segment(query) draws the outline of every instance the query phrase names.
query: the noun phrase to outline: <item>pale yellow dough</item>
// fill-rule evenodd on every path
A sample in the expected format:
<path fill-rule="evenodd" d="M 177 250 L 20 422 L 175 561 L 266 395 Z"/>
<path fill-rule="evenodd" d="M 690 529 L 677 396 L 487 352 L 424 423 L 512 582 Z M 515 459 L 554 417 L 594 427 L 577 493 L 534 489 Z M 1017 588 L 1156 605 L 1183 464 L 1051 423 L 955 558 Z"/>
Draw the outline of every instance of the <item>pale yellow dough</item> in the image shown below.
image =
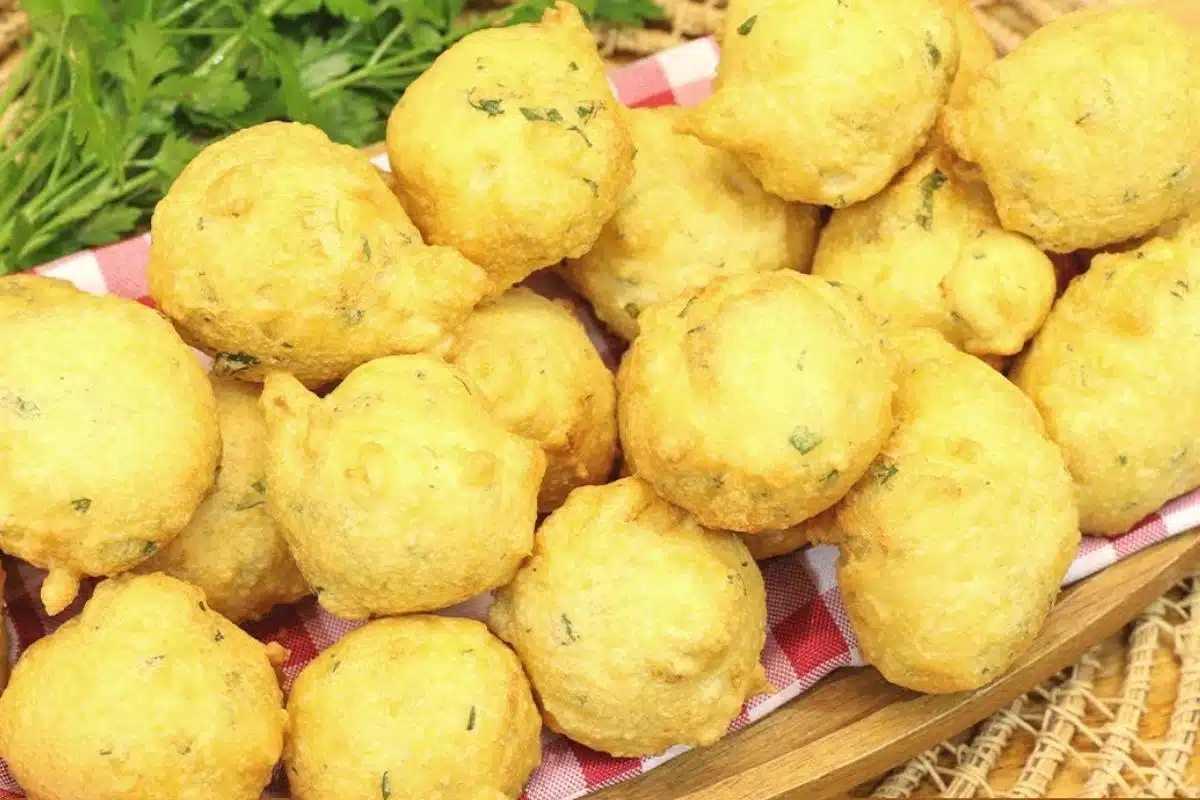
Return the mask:
<path fill-rule="evenodd" d="M 259 400 L 261 386 L 228 379 L 214 378 L 212 383 L 221 425 L 223 453 L 216 484 L 182 532 L 138 567 L 141 572 L 161 571 L 202 588 L 211 608 L 235 622 L 260 618 L 276 605 L 294 602 L 311 593 L 266 508 L 266 426 Z"/>
<path fill-rule="evenodd" d="M 106 576 L 132 569 L 166 543 L 186 525 L 213 484 L 221 446 L 216 406 L 209 383 L 198 361 L 167 322 L 152 310 L 131 300 L 90 295 L 63 281 L 23 274 L 0 280 L 0 473 L 0 549 L 50 571 L 40 595 L 49 614 L 61 613 L 75 597 L 81 575 Z"/>
<path fill-rule="evenodd" d="M 270 122 L 242 130 L 206 148 L 185 168 L 154 212 L 149 270 L 150 292 L 187 341 L 214 356 L 214 373 L 260 382 L 270 370 L 289 371 L 307 385 L 319 386 L 341 378 L 358 365 L 380 356 L 421 351 L 441 344 L 484 294 L 486 274 L 449 247 L 427 247 L 394 195 L 362 152 L 332 142 L 317 128 L 302 124 Z"/>
<path fill-rule="evenodd" d="M 497 295 L 536 270 L 589 251 L 612 214 L 633 173 L 633 150 L 625 114 L 612 94 L 593 38 L 575 6 L 562 1 L 546 11 L 541 23 L 480 30 L 455 43 L 409 86 L 388 119 L 387 148 L 398 194 L 414 221 L 431 243 L 450 245 L 487 271 L 491 295 Z"/>
<path fill-rule="evenodd" d="M 537 496 L 545 468 L 545 456 L 535 443 L 507 431 L 491 416 L 477 387 L 457 368 L 425 354 L 377 359 L 357 369 L 332 393 L 320 399 L 287 374 L 269 374 L 262 398 L 267 420 L 267 506 L 319 603 L 332 614 L 350 619 L 433 610 L 452 605 L 509 582 L 532 545 Z"/>
<path fill-rule="evenodd" d="M 766 606 L 762 577 L 746 548 L 735 535 L 703 529 L 685 512 L 661 500 L 644 481 L 630 477 L 605 486 L 580 488 L 539 528 L 533 555 L 510 585 L 500 591 L 488 621 L 494 631 L 517 650 L 537 694 L 548 726 L 592 748 L 619 756 L 652 756 L 676 744 L 707 745 L 722 737 L 746 698 L 769 688 L 759 658 L 765 635 Z"/>
<path fill-rule="evenodd" d="M 528 776 L 540 761 L 540 718 L 518 658 L 478 621 L 421 615 L 373 621 L 347 635 L 308 664 L 294 683 L 288 704 L 292 727 L 284 758 L 293 800 L 340 800 L 344 798 L 386 798 L 390 800 L 512 800 L 518 797 Z"/>
<path fill-rule="evenodd" d="M 582 258 L 567 261 L 561 273 L 589 302 L 608 328 L 628 341 L 638 334 L 637 316 L 647 307 L 708 284 L 716 277 L 789 268 L 807 272 L 817 238 L 818 216 L 816 207 L 786 202 L 766 192 L 755 177 L 730 153 L 705 145 L 686 131 L 686 110 L 676 107 L 631 110 L 628 114 L 636 150 L 634 178 L 611 221 L 604 227 L 595 246 Z"/>
<path fill-rule="evenodd" d="M 648 309 L 640 319 L 642 330 L 625 357 L 618 376 L 618 408 L 622 445 L 633 472 L 648 481 L 664 498 L 687 509 L 704 525 L 747 533 L 784 530 L 835 504 L 864 472 L 891 430 L 892 375 L 878 326 L 863 305 L 849 293 L 815 277 L 783 270 L 717 280 L 703 289 Z"/>
<path fill-rule="evenodd" d="M 1178 229 L 1171 239 L 1154 239 L 1134 251 L 1095 256 L 1089 270 L 1072 282 L 1013 374 L 1013 379 L 1032 399 L 1045 420 L 1051 438 L 1061 446 L 1077 487 L 1083 532 L 1108 536 L 1122 533 L 1170 499 L 1200 485 L 1200 323 L 1200 220 L 1199 216 Z"/>
<path fill-rule="evenodd" d="M 1034 406 L 1018 389 L 982 361 L 957 351 L 936 333 L 924 329 L 893 336 L 901 361 L 894 406 L 898 426 L 869 470 L 836 509 L 840 553 L 838 577 L 846 609 L 865 658 L 891 682 L 922 692 L 946 693 L 973 690 L 1001 676 L 1039 633 L 1079 544 L 1079 519 L 1072 485 L 1061 452 L 1047 436 Z"/>
<path fill-rule="evenodd" d="M 133 798 L 170 798 L 180 800 L 257 800 L 267 785 L 282 751 L 287 718 L 272 661 L 280 652 L 257 641 L 208 607 L 200 590 L 166 575 L 121 576 L 101 583 L 80 614 L 26 649 L 14 669 L 9 687 L 0 698 L 0 753 L 31 800 L 129 800 Z"/>
<path fill-rule="evenodd" d="M 473 314 L 462 327 L 447 358 L 474 379 L 495 418 L 508 429 L 539 444 L 546 456 L 546 472 L 539 492 L 538 507 L 543 513 L 556 509 L 576 486 L 606 482 L 612 473 L 617 444 L 614 378 L 568 303 L 548 300 L 525 288 L 514 288 Z"/>

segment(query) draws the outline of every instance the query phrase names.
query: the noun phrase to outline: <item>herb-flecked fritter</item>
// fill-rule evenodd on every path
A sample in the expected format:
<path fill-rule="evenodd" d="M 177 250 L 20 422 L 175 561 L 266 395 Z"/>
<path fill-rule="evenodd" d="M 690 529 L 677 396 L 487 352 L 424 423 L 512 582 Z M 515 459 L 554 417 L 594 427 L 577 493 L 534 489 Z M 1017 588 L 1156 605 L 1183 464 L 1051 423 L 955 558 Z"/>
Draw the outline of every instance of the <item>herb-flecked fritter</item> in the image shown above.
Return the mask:
<path fill-rule="evenodd" d="M 955 27 L 942 0 L 852 0 L 731 0 L 726 13 L 720 65 L 712 97 L 700 104 L 691 120 L 701 140 L 737 155 L 769 192 L 789 200 L 840 207 L 865 199 L 883 189 L 898 171 L 908 164 L 927 141 L 948 94 L 958 63 L 959 49 Z"/>
<path fill-rule="evenodd" d="M 1124 532 L 1172 498 L 1200 485 L 1200 290 L 1200 216 L 1178 230 L 1171 238 L 1157 238 L 1130 252 L 1096 255 L 1089 270 L 1072 282 L 1012 375 L 1015 382 L 1030 396 L 1046 421 L 1050 437 L 1060 444 L 1078 490 L 1082 530 L 1087 534 L 1114 535 Z"/>
<path fill-rule="evenodd" d="M 234 622 L 260 618 L 277 604 L 291 603 L 309 594 L 309 589 L 267 511 L 265 470 L 266 430 L 263 412 L 259 403 L 260 385 L 214 377 L 213 386 L 220 421 L 223 453 L 215 487 L 180 534 L 138 567 L 141 572 L 164 572 L 203 589 L 209 606 Z"/>
<path fill-rule="evenodd" d="M 0 426 L 0 549 L 50 571 L 40 595 L 49 614 L 61 612 L 75 597 L 81 576 L 113 575 L 134 568 L 178 533 L 188 522 L 213 483 L 221 447 L 216 407 L 210 385 L 197 359 L 162 316 L 130 299 L 92 296 L 63 281 L 23 274 L 0 280 Z"/>
<path fill-rule="evenodd" d="M 633 154 L 628 125 L 609 86 L 595 42 L 574 5 L 562 2 L 547 11 L 540 23 L 478 30 L 453 45 L 408 87 L 388 120 L 387 147 L 398 193 L 414 221 L 431 243 L 452 246 L 489 273 L 491 295 L 497 295 L 538 269 L 588 252 L 613 212 L 633 173 Z"/>
<path fill-rule="evenodd" d="M 120 576 L 101 583 L 80 614 L 28 648 L 15 666 L 8 689 L 0 697 L 0 754 L 29 796 L 38 800 L 128 800 L 132 798 L 175 798 L 191 800 L 257 800 L 267 785 L 282 750 L 287 718 L 272 661 L 277 645 L 266 647 L 208 607 L 200 590 L 166 575 Z"/>
<path fill-rule="evenodd" d="M 981 360 L 959 352 L 934 332 L 922 329 L 893 335 L 901 363 L 894 403 L 897 426 L 876 461 L 836 509 L 840 551 L 838 578 L 847 611 L 865 657 L 891 682 L 922 692 L 947 693 L 975 689 L 1005 672 L 1039 632 L 1079 544 L 1078 514 L 1070 478 L 1058 448 L 1048 439 L 1036 410 L 1017 388 Z"/>
<path fill-rule="evenodd" d="M 475 312 L 460 329 L 447 359 L 466 372 L 479 388 L 494 418 L 510 430 L 539 444 L 546 456 L 546 471 L 539 494 L 539 511 L 548 512 L 559 506 L 576 486 L 606 482 L 611 475 L 617 446 L 614 376 L 598 353 L 585 328 L 566 303 L 551 301 L 525 288 L 515 288 Z"/>
<path fill-rule="evenodd" d="M 975 355 L 1009 355 L 1019 352 L 1047 317 L 1056 292 L 1055 268 L 1049 258 L 1024 236 L 1001 229 L 985 188 L 957 180 L 935 151 L 920 158 L 882 193 L 850 208 L 835 211 L 822 234 L 813 265 L 813 274 L 855 289 L 888 330 L 915 327 L 935 328 L 956 346 Z"/>
<path fill-rule="evenodd" d="M 765 638 L 766 604 L 761 573 L 736 535 L 703 529 L 686 512 L 662 500 L 639 478 L 627 478 L 605 486 L 578 488 L 537 532 L 533 556 L 497 598 L 488 621 L 493 630 L 516 649 L 535 689 L 548 726 L 589 747 L 619 756 L 654 755 L 676 744 L 703 745 L 718 741 L 747 698 L 768 688 L 759 657 Z"/>
<path fill-rule="evenodd" d="M 1139 236 L 1200 202 L 1200 43 L 1188 30 L 1163 13 L 1131 7 L 1104 11 L 1081 11 L 1069 14 L 1036 31 L 1009 56 L 984 69 L 961 101 L 948 108 L 943 127 L 947 139 L 964 159 L 979 164 L 1005 227 L 1028 235 L 1044 249 L 1060 252 L 1099 247 Z"/>
<path fill-rule="evenodd" d="M 407 355 L 378 359 L 356 369 L 331 393 L 320 399 L 286 373 L 269 374 L 262 397 L 268 429 L 267 508 L 279 526 L 300 569 L 322 605 L 328 612 L 349 619 L 441 609 L 507 583 L 532 547 L 537 498 L 546 460 L 537 444 L 508 431 L 490 416 L 480 392 L 462 371 L 428 355 Z"/>
<path fill-rule="evenodd" d="M 830 507 L 862 475 L 890 432 L 892 377 L 878 327 L 864 306 L 849 293 L 820 279 L 788 270 L 719 279 L 703 289 L 648 309 L 640 318 L 641 332 L 624 358 L 618 377 L 618 409 L 622 446 L 634 473 L 648 481 L 664 498 L 690 511 L 705 526 L 749 533 L 784 530 Z"/>
<path fill-rule="evenodd" d="M 718 276 L 785 269 L 808 270 L 816 240 L 818 217 L 815 207 L 789 203 L 766 192 L 755 178 L 733 155 L 702 143 L 684 130 L 685 110 L 675 107 L 631 110 L 628 114 L 636 153 L 634 178 L 612 220 L 605 226 L 595 246 L 583 258 L 567 261 L 562 274 L 588 301 L 610 329 L 629 341 L 638 335 L 637 318 L 643 308 L 708 284 Z"/>
<path fill-rule="evenodd" d="M 540 760 L 540 718 L 518 658 L 475 620 L 420 615 L 374 621 L 352 632 L 310 662 L 297 679 L 287 704 L 292 726 L 284 758 L 293 800 L 329 800 L 344 798 L 382 798 L 389 800 L 511 800 L 520 796 L 523 784 Z"/>
<path fill-rule="evenodd" d="M 206 148 L 186 167 L 153 215 L 149 279 L 151 294 L 189 342 L 214 356 L 213 373 L 260 382 L 270 370 L 286 370 L 311 387 L 337 380 L 365 361 L 392 354 L 418 352 L 439 344 L 482 297 L 487 277 L 452 248 L 427 246 L 367 157 L 350 147 L 333 143 L 316 127 L 291 123 L 264 123 L 239 132 Z"/>

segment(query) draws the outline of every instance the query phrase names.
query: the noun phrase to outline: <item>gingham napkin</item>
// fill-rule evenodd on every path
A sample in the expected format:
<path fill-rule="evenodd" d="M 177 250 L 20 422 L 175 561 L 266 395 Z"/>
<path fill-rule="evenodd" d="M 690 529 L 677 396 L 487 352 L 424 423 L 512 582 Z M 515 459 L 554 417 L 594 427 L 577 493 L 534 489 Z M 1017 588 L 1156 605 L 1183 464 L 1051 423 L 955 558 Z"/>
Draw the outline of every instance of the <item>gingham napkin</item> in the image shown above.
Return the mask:
<path fill-rule="evenodd" d="M 806 690 L 835 668 L 863 664 L 835 580 L 836 549 L 820 546 L 762 564 L 768 596 L 768 633 L 762 659 L 768 676 L 779 692 L 749 701 L 731 727 L 734 731 L 756 721 Z M 611 82 L 618 99 L 629 106 L 694 105 L 710 93 L 718 55 L 714 42 L 706 39 L 692 42 L 612 72 Z M 611 758 L 547 732 L 543 740 L 543 759 L 525 791 L 525 800 L 568 800 L 644 773 L 680 753 L 683 747 L 652 758 Z M 143 237 L 72 256 L 37 269 L 42 274 L 63 278 L 92 293 L 121 295 L 153 305 L 147 296 L 146 271 L 149 237 Z M 1200 525 L 1200 490 L 1172 502 L 1124 536 L 1111 540 L 1085 539 L 1067 576 L 1070 584 L 1150 545 Z M 288 688 L 301 669 L 319 652 L 356 626 L 323 613 L 312 600 L 279 609 L 247 629 L 260 640 L 279 642 L 292 653 L 284 669 Z M 73 606 L 53 621 L 43 616 L 37 598 L 43 572 L 11 562 L 7 598 L 13 645 L 9 658 L 79 610 L 90 584 Z M 482 597 L 445 612 L 482 618 L 491 600 Z M 18 786 L 0 761 L 0 797 L 21 797 Z M 586 320 L 606 357 L 615 354 L 594 320 Z M 543 279 L 534 286 L 548 295 L 564 291 Z"/>

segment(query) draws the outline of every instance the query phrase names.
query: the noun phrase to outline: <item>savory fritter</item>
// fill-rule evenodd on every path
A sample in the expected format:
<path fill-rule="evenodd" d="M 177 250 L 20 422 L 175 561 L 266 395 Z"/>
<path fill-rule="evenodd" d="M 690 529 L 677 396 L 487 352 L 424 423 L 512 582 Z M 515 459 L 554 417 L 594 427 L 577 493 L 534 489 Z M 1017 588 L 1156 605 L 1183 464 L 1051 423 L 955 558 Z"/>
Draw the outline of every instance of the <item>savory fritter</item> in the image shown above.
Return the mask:
<path fill-rule="evenodd" d="M 143 572 L 161 571 L 203 589 L 210 607 L 234 622 L 260 618 L 276 605 L 293 602 L 309 594 L 309 589 L 267 511 L 265 473 L 266 427 L 259 401 L 261 386 L 214 377 L 213 382 L 224 450 L 214 491 L 204 500 L 185 529 L 138 568 Z"/>
<path fill-rule="evenodd" d="M 152 310 L 131 300 L 89 295 L 62 281 L 25 274 L 0 280 L 0 455 L 0 549 L 50 571 L 40 595 L 49 614 L 58 614 L 75 598 L 81 575 L 112 575 L 131 569 L 176 535 L 188 522 L 213 483 L 221 446 L 215 401 L 203 368 L 168 323 Z"/>
<path fill-rule="evenodd" d="M 691 120 L 700 139 L 736 155 L 770 192 L 788 200 L 841 207 L 867 198 L 884 188 L 927 142 L 957 69 L 959 48 L 954 24 L 942 0 L 856 0 L 850 3 L 827 0 L 731 0 L 726 13 L 721 59 L 713 96 L 699 105 Z"/>
<path fill-rule="evenodd" d="M 939 153 L 931 152 L 919 159 L 882 193 L 852 207 L 835 211 L 820 238 L 812 274 L 851 286 L 887 328 L 925 327 L 936 329 L 959 348 L 976 355 L 1009 355 L 1019 352 L 1049 314 L 1056 290 L 1055 268 L 1050 259 L 1025 237 L 1001 229 L 986 191 L 979 185 L 961 183 L 943 163 Z"/>
<path fill-rule="evenodd" d="M 1113 536 L 1124 532 L 1172 498 L 1200 485 L 1200 375 L 1200 216 L 1168 239 L 1155 239 L 1131 252 L 1096 255 L 1089 270 L 1072 282 L 1013 374 L 1014 381 L 1030 396 L 1046 422 L 1050 437 L 1061 446 L 1078 492 L 1083 533 Z"/>
<path fill-rule="evenodd" d="M 985 69 L 960 101 L 948 109 L 943 125 L 946 138 L 964 159 L 979 164 L 1005 227 L 1028 235 L 1043 249 L 1060 252 L 1106 245 L 1139 236 L 1200 202 L 1200 44 L 1191 33 L 1164 13 L 1131 7 L 1105 11 L 1081 11 L 1069 14 L 1035 32 L 1007 57 Z"/>
<path fill-rule="evenodd" d="M 813 206 L 788 203 L 766 192 L 751 173 L 733 155 L 702 143 L 684 130 L 685 111 L 677 107 L 632 110 L 628 113 L 636 153 L 634 178 L 611 221 L 604 227 L 595 246 L 580 259 L 569 260 L 562 271 L 565 278 L 589 301 L 599 317 L 613 332 L 630 341 L 638 334 L 637 316 L 648 306 L 704 286 L 719 276 L 786 269 L 808 270 L 817 236 L 818 212 Z"/>
<path fill-rule="evenodd" d="M 898 333 L 892 340 L 902 358 L 894 404 L 897 427 L 871 468 L 836 508 L 841 550 L 837 575 L 850 620 L 866 659 L 891 682 L 920 692 L 945 693 L 976 689 L 1005 672 L 1039 632 L 1079 543 L 1078 515 L 1069 475 L 1058 448 L 1046 436 L 1036 409 L 1020 391 L 982 361 L 957 351 L 933 331 Z"/>
<path fill-rule="evenodd" d="M 532 546 L 538 492 L 546 460 L 537 444 L 507 431 L 489 413 L 480 392 L 462 371 L 426 354 L 380 358 L 354 370 L 340 386 L 321 400 L 286 373 L 269 374 L 262 397 L 267 421 L 267 508 L 280 528 L 301 571 L 327 612 L 350 619 L 444 608 L 507 583 Z"/>
<path fill-rule="evenodd" d="M 519 797 L 525 780 L 540 761 L 540 718 L 518 658 L 475 620 L 434 616 L 413 616 L 373 621 L 352 632 L 311 661 L 296 680 L 287 704 L 292 726 L 284 758 L 293 800 L 331 800 L 345 798 L 389 798 L 393 800 L 499 800 Z"/>
<path fill-rule="evenodd" d="M 154 212 L 149 270 L 150 293 L 188 341 L 214 356 L 214 373 L 259 382 L 269 370 L 286 370 L 311 387 L 339 379 L 364 361 L 391 354 L 421 351 L 437 344 L 464 319 L 483 294 L 487 275 L 449 247 L 428 247 L 368 158 L 352 148 L 331 142 L 319 129 L 307 125 L 273 122 L 243 130 L 206 148 L 185 168 Z"/>
<path fill-rule="evenodd" d="M 158 574 L 117 577 L 101 583 L 80 614 L 28 648 L 15 666 L 8 689 L 0 697 L 0 754 L 29 796 L 41 800 L 128 800 L 132 798 L 177 798 L 191 800 L 257 800 L 269 782 L 283 746 L 287 717 L 271 660 L 279 655 L 278 645 L 265 647 L 207 606 L 202 591 L 168 576 Z"/>
<path fill-rule="evenodd" d="M 539 510 L 546 513 L 558 507 L 576 486 L 606 482 L 611 475 L 617 447 L 614 378 L 568 303 L 549 300 L 525 288 L 514 288 L 473 314 L 456 335 L 456 344 L 446 358 L 467 373 L 479 388 L 494 418 L 510 431 L 538 443 L 546 455 L 546 470 L 538 497 Z"/>
<path fill-rule="evenodd" d="M 748 551 L 736 535 L 703 529 L 687 513 L 661 500 L 647 484 L 634 477 L 603 486 L 578 488 L 537 532 L 533 557 L 525 563 L 513 582 L 499 593 L 488 622 L 494 631 L 516 649 L 536 691 L 547 725 L 586 746 L 618 756 L 654 755 L 676 744 L 705 745 L 718 741 L 747 698 L 770 687 L 758 659 L 765 640 L 766 603 L 762 578 Z"/>
<path fill-rule="evenodd" d="M 952 105 L 964 99 L 969 86 L 976 80 L 983 69 L 997 60 L 996 52 L 993 43 L 981 26 L 977 15 L 973 8 L 971 0 L 942 0 L 954 24 L 959 46 L 959 57 L 955 74 L 949 91 L 948 104 Z"/>
<path fill-rule="evenodd" d="M 612 214 L 633 173 L 633 153 L 628 124 L 610 88 L 594 40 L 574 5 L 562 2 L 546 11 L 540 23 L 485 29 L 468 35 L 448 49 L 405 92 L 388 121 L 387 148 L 399 195 L 412 218 L 431 243 L 452 246 L 489 273 L 491 295 L 499 294 L 534 271 L 589 251 Z"/>
<path fill-rule="evenodd" d="M 891 372 L 876 323 L 855 297 L 823 280 L 789 270 L 719 279 L 705 288 L 648 309 L 640 318 L 641 332 L 624 358 L 618 377 L 618 408 L 622 446 L 635 474 L 647 480 L 666 499 L 692 512 L 703 525 L 749 533 L 783 530 L 821 512 L 836 502 L 865 471 L 891 430 Z"/>
<path fill-rule="evenodd" d="M 795 552 L 810 544 L 824 544 L 835 543 L 840 540 L 840 534 L 836 526 L 836 505 L 792 527 L 781 531 L 771 531 L 753 534 L 741 534 L 741 538 L 756 561 L 761 561 Z"/>

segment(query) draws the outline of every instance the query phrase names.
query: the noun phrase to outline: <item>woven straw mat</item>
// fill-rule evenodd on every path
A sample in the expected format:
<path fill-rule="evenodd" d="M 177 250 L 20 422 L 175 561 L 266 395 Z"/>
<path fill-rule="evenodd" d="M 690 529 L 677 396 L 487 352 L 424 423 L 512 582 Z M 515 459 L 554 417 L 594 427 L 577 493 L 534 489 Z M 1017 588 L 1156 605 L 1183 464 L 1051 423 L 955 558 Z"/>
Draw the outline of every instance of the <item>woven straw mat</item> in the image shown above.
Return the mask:
<path fill-rule="evenodd" d="M 1200 797 L 1200 763 L 1188 769 L 1200 726 L 1200 570 L 1147 608 L 1126 630 L 1097 646 L 1073 666 L 955 739 L 941 744 L 854 794 L 860 797 L 895 798 L 922 797 Z M 600 47 L 611 63 L 622 63 L 720 31 L 726 0 L 659 0 L 665 17 L 646 29 L 603 27 L 596 32 Z M 1069 11 L 1086 6 L 1114 6 L 1130 0 L 970 0 L 1000 53 L 1007 53 L 1036 28 Z M 14 0 L 0 0 L 0 87 L 14 71 L 28 27 L 28 18 Z"/>

